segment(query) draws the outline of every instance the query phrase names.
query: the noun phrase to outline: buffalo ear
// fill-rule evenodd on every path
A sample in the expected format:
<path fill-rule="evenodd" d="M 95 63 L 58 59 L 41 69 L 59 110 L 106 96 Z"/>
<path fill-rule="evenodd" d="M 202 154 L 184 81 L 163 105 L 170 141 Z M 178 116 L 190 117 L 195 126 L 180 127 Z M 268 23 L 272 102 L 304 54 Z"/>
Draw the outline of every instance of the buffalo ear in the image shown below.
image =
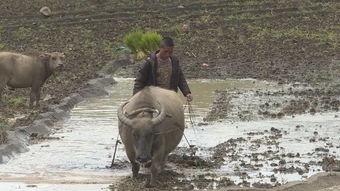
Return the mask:
<path fill-rule="evenodd" d="M 51 54 L 44 52 L 45 53 L 41 53 L 39 56 L 39 58 L 45 59 L 43 58 L 48 58 L 52 55 Z"/>
<path fill-rule="evenodd" d="M 65 54 L 61 52 L 54 52 L 50 53 L 51 56 L 62 57 L 60 58 L 65 58 Z"/>
<path fill-rule="evenodd" d="M 51 56 L 51 54 L 47 53 L 43 53 L 39 55 L 39 57 L 42 63 L 46 65 L 47 64 L 49 63 L 49 59 Z"/>

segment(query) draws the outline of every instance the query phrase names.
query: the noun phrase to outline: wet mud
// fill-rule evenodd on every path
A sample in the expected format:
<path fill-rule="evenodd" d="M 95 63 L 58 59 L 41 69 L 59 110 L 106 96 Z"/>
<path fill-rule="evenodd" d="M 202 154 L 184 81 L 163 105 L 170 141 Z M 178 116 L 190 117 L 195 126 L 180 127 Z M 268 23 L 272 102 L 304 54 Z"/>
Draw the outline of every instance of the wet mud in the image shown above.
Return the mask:
<path fill-rule="evenodd" d="M 308 113 L 312 114 L 326 112 L 337 112 L 340 108 L 340 89 L 337 87 L 329 87 L 327 88 L 313 87 L 306 84 L 292 84 L 288 85 L 278 85 L 279 88 L 263 90 L 264 89 L 240 90 L 225 90 L 221 89 L 215 91 L 216 98 L 212 105 L 208 114 L 204 120 L 207 121 L 215 121 L 221 119 L 226 119 L 236 121 L 246 121 L 268 119 L 279 119 L 285 116 L 291 116 Z"/>

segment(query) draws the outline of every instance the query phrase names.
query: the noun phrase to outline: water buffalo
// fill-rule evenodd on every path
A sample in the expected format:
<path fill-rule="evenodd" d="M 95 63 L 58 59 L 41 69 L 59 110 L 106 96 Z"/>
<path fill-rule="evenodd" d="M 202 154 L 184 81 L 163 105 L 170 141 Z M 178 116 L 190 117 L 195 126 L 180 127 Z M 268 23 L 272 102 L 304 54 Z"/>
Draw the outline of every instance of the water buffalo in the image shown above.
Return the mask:
<path fill-rule="evenodd" d="M 133 177 L 137 177 L 141 165 L 151 165 L 151 176 L 145 185 L 149 187 L 155 186 L 157 174 L 163 170 L 169 153 L 175 149 L 181 140 L 183 135 L 185 125 L 184 122 L 184 113 L 182 101 L 176 92 L 157 87 L 149 86 L 140 91 L 132 97 L 124 104 L 119 108 L 117 113 L 119 121 L 118 123 L 120 136 L 125 147 L 126 153 L 132 165 Z"/>
<path fill-rule="evenodd" d="M 33 108 L 33 102 L 36 101 L 36 106 L 39 106 L 40 94 L 40 90 L 42 86 L 49 76 L 58 70 L 63 66 L 62 59 L 65 56 L 61 53 L 57 52 L 49 53 L 45 53 L 38 55 L 34 55 L 30 56 L 16 53 L 8 52 L 0 52 L 0 102 L 2 93 L 6 85 L 11 89 L 18 88 L 24 88 L 31 87 L 30 100 L 29 108 Z"/>

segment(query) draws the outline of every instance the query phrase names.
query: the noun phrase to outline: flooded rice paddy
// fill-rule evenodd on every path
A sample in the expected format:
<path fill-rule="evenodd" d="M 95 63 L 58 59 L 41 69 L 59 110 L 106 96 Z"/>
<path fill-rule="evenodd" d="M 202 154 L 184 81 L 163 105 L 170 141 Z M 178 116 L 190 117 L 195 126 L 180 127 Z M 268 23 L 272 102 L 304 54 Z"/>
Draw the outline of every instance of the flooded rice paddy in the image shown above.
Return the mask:
<path fill-rule="evenodd" d="M 186 105 L 186 118 L 188 127 L 185 132 L 187 140 L 183 139 L 174 154 L 177 158 L 169 156 L 168 168 L 183 175 L 179 181 L 192 181 L 192 188 L 202 189 L 193 181 L 199 177 L 212 181 L 203 188 L 212 189 L 217 188 L 221 179 L 225 178 L 231 181 L 234 185 L 247 186 L 273 186 L 299 180 L 304 180 L 313 175 L 323 171 L 320 162 L 326 157 L 340 158 L 340 123 L 339 112 L 318 113 L 313 115 L 307 114 L 293 116 L 286 116 L 280 119 L 270 119 L 250 121 L 221 120 L 207 123 L 203 121 L 214 99 L 214 90 L 219 89 L 240 89 L 245 91 L 257 89 L 280 88 L 277 84 L 256 81 L 251 79 L 243 80 L 195 80 L 190 82 L 194 97 L 192 105 L 194 113 L 189 113 Z M 132 174 L 125 153 L 123 145 L 119 145 L 116 157 L 116 162 L 120 168 L 112 169 L 107 168 L 111 163 L 114 145 L 118 136 L 116 111 L 118 106 L 131 96 L 133 79 L 115 79 L 119 82 L 112 87 L 108 87 L 109 96 L 84 101 L 74 108 L 70 114 L 70 118 L 55 125 L 54 139 L 45 140 L 29 146 L 29 151 L 18 155 L 7 163 L 0 165 L 0 190 L 12 191 L 21 190 L 42 190 L 46 191 L 53 190 L 57 191 L 62 190 L 112 190 L 112 184 L 116 184 Z M 200 165 L 191 165 L 184 156 L 196 157 L 205 162 Z M 196 147 L 188 149 L 188 142 Z M 194 123 L 190 123 L 190 114 Z"/>

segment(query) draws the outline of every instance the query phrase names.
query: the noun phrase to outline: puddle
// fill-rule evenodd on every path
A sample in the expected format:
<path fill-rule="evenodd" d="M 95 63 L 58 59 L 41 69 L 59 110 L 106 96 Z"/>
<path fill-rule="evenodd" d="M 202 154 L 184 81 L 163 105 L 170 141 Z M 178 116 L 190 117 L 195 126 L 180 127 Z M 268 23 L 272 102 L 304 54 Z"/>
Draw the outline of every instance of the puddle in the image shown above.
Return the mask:
<path fill-rule="evenodd" d="M 185 130 L 185 134 L 191 144 L 195 144 L 198 149 L 196 155 L 204 159 L 208 159 L 213 155 L 215 146 L 231 139 L 242 138 L 246 140 L 229 148 L 225 147 L 224 161 L 220 169 L 208 169 L 204 171 L 197 169 L 177 169 L 189 178 L 197 174 L 211 172 L 216 174 L 220 177 L 227 177 L 237 184 L 247 182 L 251 185 L 256 182 L 265 183 L 284 183 L 296 180 L 302 180 L 322 170 L 320 166 L 310 161 L 318 162 L 324 157 L 323 152 L 315 151 L 315 149 L 320 147 L 328 149 L 327 155 L 339 158 L 340 135 L 339 118 L 335 118 L 336 113 L 329 113 L 314 115 L 299 115 L 294 118 L 286 117 L 279 120 L 271 120 L 244 122 L 238 122 L 226 121 L 197 126 L 197 122 L 200 122 L 207 113 L 215 95 L 213 91 L 218 88 L 227 89 L 263 89 L 276 86 L 274 84 L 247 79 L 222 81 L 218 80 L 199 80 L 189 81 L 194 97 L 193 107 L 195 112 L 196 127 Z M 56 125 L 61 127 L 53 136 L 61 139 L 47 140 L 38 144 L 31 145 L 29 152 L 24 153 L 5 164 L 0 164 L 0 190 L 82 190 L 109 190 L 110 184 L 119 182 L 122 178 L 129 176 L 131 172 L 123 146 L 119 145 L 116 157 L 116 161 L 121 164 L 119 169 L 111 169 L 105 168 L 111 163 L 114 146 L 117 136 L 117 120 L 116 113 L 117 107 L 131 96 L 133 79 L 117 79 L 118 84 L 107 89 L 112 95 L 98 99 L 93 99 L 83 102 L 73 109 L 70 118 L 62 123 Z M 305 173 L 281 173 L 279 167 L 291 167 L 304 169 Z M 281 156 L 288 153 L 299 154 L 300 157 Z M 281 137 L 272 132 L 273 127 L 280 131 Z M 183 139 L 179 147 L 187 147 L 187 142 Z M 286 164 L 276 166 L 283 158 Z M 189 114 L 186 113 L 187 124 L 189 124 Z M 262 155 L 269 150 L 272 151 L 266 156 Z M 176 170 L 176 164 L 169 165 Z M 310 164 L 307 171 L 305 168 L 306 164 Z M 309 142 L 314 137 L 317 141 Z M 255 144 L 259 140 L 263 142 Z M 254 154 L 258 157 L 254 160 Z M 234 155 L 240 159 L 234 159 Z M 270 161 L 266 159 L 274 158 Z M 253 167 L 258 165 L 258 169 Z M 278 154 L 281 158 L 277 158 Z"/>

